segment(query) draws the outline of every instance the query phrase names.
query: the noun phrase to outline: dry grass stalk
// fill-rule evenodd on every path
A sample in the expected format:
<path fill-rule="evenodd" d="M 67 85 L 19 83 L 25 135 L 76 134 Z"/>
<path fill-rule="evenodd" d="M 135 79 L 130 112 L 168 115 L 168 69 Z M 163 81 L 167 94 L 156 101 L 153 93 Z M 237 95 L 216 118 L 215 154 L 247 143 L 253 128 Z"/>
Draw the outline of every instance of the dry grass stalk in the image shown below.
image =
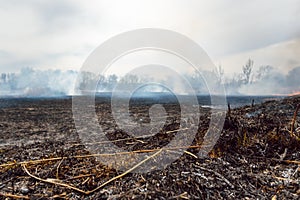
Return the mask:
<path fill-rule="evenodd" d="M 123 155 L 135 153 L 149 153 L 157 151 L 159 151 L 159 149 L 143 149 L 145 150 L 140 150 L 125 152 L 110 153 L 98 154 L 80 155 L 76 156 L 64 157 L 57 157 L 45 159 L 33 160 L 19 162 L 15 162 L 11 163 L 1 164 L 0 167 L 4 167 L 20 165 L 29 164 L 35 164 L 43 162 L 47 162 L 61 160 L 69 158 L 76 158 L 74 159 L 82 158 L 99 157 L 104 156 L 108 156 Z M 163 150 L 167 150 L 186 149 L 195 149 L 200 148 L 204 146 L 204 144 L 201 145 L 187 146 L 172 147 L 166 148 L 161 149 Z"/>
<path fill-rule="evenodd" d="M 160 150 L 140 162 L 134 166 L 123 173 L 110 179 L 94 189 L 89 191 L 85 191 L 71 185 L 64 183 L 63 184 L 60 180 L 48 178 L 49 179 L 43 179 L 36 176 L 30 173 L 26 167 L 26 164 L 22 164 L 22 166 L 25 172 L 31 177 L 36 179 L 37 180 L 48 183 L 57 185 L 71 189 L 84 194 L 88 195 L 95 192 L 113 181 L 117 179 L 121 178 L 134 170 L 149 160 L 153 158 L 162 152 L 163 149 L 160 149 Z"/>
<path fill-rule="evenodd" d="M 56 170 L 56 179 L 60 180 L 59 179 L 59 170 L 60 166 L 62 163 L 64 159 L 62 159 L 59 163 Z"/>
<path fill-rule="evenodd" d="M 0 196 L 7 197 L 7 198 L 20 199 L 31 199 L 27 196 L 13 195 L 14 194 L 4 193 L 0 193 Z"/>
<path fill-rule="evenodd" d="M 149 160 L 153 158 L 162 152 L 162 149 L 159 150 L 159 151 L 150 156 L 134 166 L 120 175 L 117 176 L 107 181 L 98 187 L 90 191 L 89 191 L 85 193 L 90 194 L 96 191 L 113 181 L 117 179 L 121 178 L 134 170 Z"/>
<path fill-rule="evenodd" d="M 70 185 L 60 182 L 60 180 L 54 179 L 43 179 L 36 176 L 30 173 L 26 167 L 26 164 L 22 164 L 22 166 L 25 172 L 31 177 L 42 182 L 44 182 L 57 185 L 61 186 L 77 191 L 82 193 L 86 193 L 86 192 L 80 189 Z"/>
<path fill-rule="evenodd" d="M 197 159 L 198 157 L 194 154 L 188 151 L 185 151 L 183 152 Z"/>
<path fill-rule="evenodd" d="M 229 101 L 227 105 L 228 107 L 228 115 L 230 118 L 231 114 L 231 109 Z"/>
<path fill-rule="evenodd" d="M 291 131 L 290 131 L 293 136 L 297 136 L 294 134 L 294 128 L 297 117 L 298 112 L 300 108 L 300 104 L 299 103 L 294 114 L 291 125 Z"/>

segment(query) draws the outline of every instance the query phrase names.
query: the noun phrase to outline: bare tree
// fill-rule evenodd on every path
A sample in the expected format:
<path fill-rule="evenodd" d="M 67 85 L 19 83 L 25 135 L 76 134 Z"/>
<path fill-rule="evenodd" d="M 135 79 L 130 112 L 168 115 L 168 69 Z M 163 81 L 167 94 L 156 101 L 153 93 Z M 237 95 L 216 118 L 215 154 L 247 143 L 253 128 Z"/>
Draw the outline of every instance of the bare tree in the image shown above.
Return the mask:
<path fill-rule="evenodd" d="M 243 69 L 244 82 L 245 84 L 249 84 L 250 83 L 250 79 L 252 72 L 253 66 L 253 62 L 254 64 L 253 60 L 249 59 L 246 63 L 246 65 L 244 65 L 242 71 Z"/>
<path fill-rule="evenodd" d="M 123 76 L 121 80 L 119 81 L 123 84 L 127 84 L 128 85 L 133 84 L 137 84 L 139 81 L 139 77 L 136 75 L 130 74 L 126 74 L 128 75 Z"/>
<path fill-rule="evenodd" d="M 264 78 L 270 74 L 270 73 L 273 69 L 273 67 L 269 65 L 264 65 L 266 66 L 261 66 L 256 73 L 257 73 L 255 78 L 257 79 L 255 80 L 260 80 Z"/>
<path fill-rule="evenodd" d="M 224 77 L 224 70 L 220 64 L 218 67 L 213 70 L 213 73 L 217 76 L 218 82 L 219 83 L 223 83 L 224 79 L 223 81 Z"/>
<path fill-rule="evenodd" d="M 113 89 L 116 85 L 118 82 L 118 76 L 114 74 L 110 75 L 109 75 L 107 79 L 107 89 L 112 90 L 113 90 Z"/>
<path fill-rule="evenodd" d="M 80 77 L 81 79 L 79 85 L 79 89 L 85 91 L 89 91 L 96 88 L 95 87 L 95 86 L 97 82 L 97 78 L 96 74 L 95 74 L 91 72 L 83 71 L 82 73 L 81 71 Z"/>
<path fill-rule="evenodd" d="M 6 73 L 2 73 L 1 76 L 0 82 L 5 83 L 7 82 L 7 77 L 6 79 L 7 75 Z"/>

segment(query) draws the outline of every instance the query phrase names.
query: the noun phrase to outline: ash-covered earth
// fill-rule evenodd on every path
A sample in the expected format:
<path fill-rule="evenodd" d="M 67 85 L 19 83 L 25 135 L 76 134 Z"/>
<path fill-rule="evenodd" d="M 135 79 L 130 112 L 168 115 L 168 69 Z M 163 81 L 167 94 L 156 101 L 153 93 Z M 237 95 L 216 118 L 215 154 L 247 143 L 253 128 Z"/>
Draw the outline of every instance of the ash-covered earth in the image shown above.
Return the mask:
<path fill-rule="evenodd" d="M 209 126 L 210 118 L 210 108 L 200 108 L 201 116 L 197 134 L 190 147 L 176 160 L 162 170 L 155 170 L 145 173 L 126 173 L 113 167 L 100 162 L 96 155 L 91 154 L 81 140 L 76 130 L 73 117 L 71 98 L 25 100 L 8 103 L 0 108 L 0 199 L 7 199 L 144 199 L 299 199 L 300 191 L 300 112 L 295 114 L 297 107 L 300 103 L 300 96 L 296 96 L 278 100 L 272 100 L 252 106 L 246 106 L 230 110 L 227 114 L 221 136 L 211 152 L 205 157 L 199 158 L 197 153 L 201 147 L 204 136 Z M 166 123 L 154 136 L 135 138 L 118 129 L 113 119 L 108 101 L 97 100 L 96 109 L 99 125 L 106 127 L 108 139 L 119 147 L 136 154 L 142 153 L 147 150 L 153 153 L 151 158 L 145 156 L 145 161 L 137 167 L 147 167 L 148 161 L 153 165 L 160 160 L 155 160 L 155 155 L 162 152 L 158 150 L 170 142 L 180 127 L 179 123 L 180 115 L 180 107 L 177 103 L 163 105 L 168 114 Z M 148 104 L 138 104 L 131 107 L 132 113 L 146 121 L 150 116 L 141 114 L 150 109 Z"/>

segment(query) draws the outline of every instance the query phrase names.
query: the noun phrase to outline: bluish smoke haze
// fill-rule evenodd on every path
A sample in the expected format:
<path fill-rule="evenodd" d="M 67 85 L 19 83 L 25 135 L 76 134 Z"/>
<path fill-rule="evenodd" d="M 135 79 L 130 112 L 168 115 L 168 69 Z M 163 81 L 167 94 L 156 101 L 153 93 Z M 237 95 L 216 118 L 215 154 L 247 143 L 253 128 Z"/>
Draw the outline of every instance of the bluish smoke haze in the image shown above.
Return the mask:
<path fill-rule="evenodd" d="M 37 70 L 30 68 L 23 68 L 19 73 L 4 73 L 0 74 L 0 96 L 27 97 L 43 97 L 76 95 L 80 95 L 84 93 L 81 89 L 86 87 L 88 85 L 93 85 L 97 84 L 97 92 L 102 92 L 109 93 L 113 91 L 114 87 L 118 84 L 123 84 L 124 88 L 131 87 L 142 82 L 148 82 L 144 79 L 142 80 L 133 75 L 121 78 L 114 75 L 110 75 L 106 77 L 102 76 L 97 76 L 94 74 L 86 72 L 80 74 L 76 71 L 46 70 Z M 205 81 L 210 81 L 216 84 L 220 82 L 224 85 L 227 95 L 283 95 L 298 92 L 300 91 L 300 67 L 297 67 L 291 70 L 286 74 L 281 73 L 273 67 L 264 67 L 251 74 L 249 83 L 243 82 L 243 76 L 241 74 L 229 79 L 225 77 L 219 78 L 212 72 L 206 71 L 202 72 L 202 78 L 206 79 Z M 209 94 L 204 81 L 195 81 L 198 77 L 192 76 L 187 76 L 190 83 L 197 94 Z M 156 92 L 163 93 L 164 91 L 160 88 L 152 85 L 143 89 L 142 93 Z M 77 85 L 75 83 L 78 78 Z M 177 87 L 176 83 L 173 87 Z M 116 91 L 120 93 L 124 91 Z"/>

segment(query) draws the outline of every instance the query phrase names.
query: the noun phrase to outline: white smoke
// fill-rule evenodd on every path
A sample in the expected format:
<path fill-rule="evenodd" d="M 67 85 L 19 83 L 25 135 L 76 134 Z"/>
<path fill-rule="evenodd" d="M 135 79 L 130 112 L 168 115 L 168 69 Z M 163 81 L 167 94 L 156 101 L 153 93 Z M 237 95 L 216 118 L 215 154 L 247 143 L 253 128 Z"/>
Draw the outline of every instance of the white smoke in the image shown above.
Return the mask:
<path fill-rule="evenodd" d="M 258 80 L 253 81 L 251 84 L 245 84 L 240 86 L 237 91 L 241 94 L 252 95 L 287 95 L 295 92 L 299 92 L 300 90 L 300 67 L 296 67 L 290 71 L 286 75 L 279 72 L 276 68 L 272 68 Z"/>
<path fill-rule="evenodd" d="M 60 96 L 73 95 L 74 91 L 75 81 L 77 76 L 77 72 L 69 70 L 70 71 L 52 70 L 48 70 L 44 71 L 40 70 L 35 70 L 31 68 L 23 68 L 20 72 L 16 73 L 2 74 L 0 82 L 0 96 L 32 96 L 36 97 L 43 96 Z"/>
<path fill-rule="evenodd" d="M 79 72 L 70 70 L 66 71 L 56 70 L 37 70 L 30 68 L 23 68 L 20 72 L 16 73 L 0 74 L 0 96 L 26 96 L 39 97 L 60 96 L 77 95 L 86 88 L 90 88 L 98 82 L 97 91 L 100 92 L 112 92 L 114 88 L 117 84 L 121 84 L 122 88 L 127 88 L 130 86 L 138 85 L 142 82 L 151 82 L 151 80 L 140 79 L 134 76 L 122 77 L 118 77 L 115 75 L 111 75 L 106 77 L 102 76 L 96 76 L 95 74 L 84 72 L 79 77 Z M 283 74 L 273 67 L 268 67 L 263 71 L 258 71 L 252 74 L 251 82 L 246 84 L 243 81 L 242 77 L 238 75 L 230 79 L 223 77 L 224 81 L 224 85 L 228 95 L 286 95 L 300 91 L 300 66 L 290 70 L 287 74 Z M 201 76 L 186 76 L 193 89 L 199 94 L 208 94 L 212 91 L 208 91 L 206 87 L 205 82 L 211 85 L 218 85 L 217 83 L 221 80 L 209 71 L 203 71 Z M 170 77 L 168 80 L 169 89 L 180 93 L 184 93 L 185 89 L 182 89 L 183 83 L 177 79 Z M 153 86 L 144 87 L 143 92 L 164 92 L 161 87 Z M 78 78 L 79 82 L 75 83 Z"/>

